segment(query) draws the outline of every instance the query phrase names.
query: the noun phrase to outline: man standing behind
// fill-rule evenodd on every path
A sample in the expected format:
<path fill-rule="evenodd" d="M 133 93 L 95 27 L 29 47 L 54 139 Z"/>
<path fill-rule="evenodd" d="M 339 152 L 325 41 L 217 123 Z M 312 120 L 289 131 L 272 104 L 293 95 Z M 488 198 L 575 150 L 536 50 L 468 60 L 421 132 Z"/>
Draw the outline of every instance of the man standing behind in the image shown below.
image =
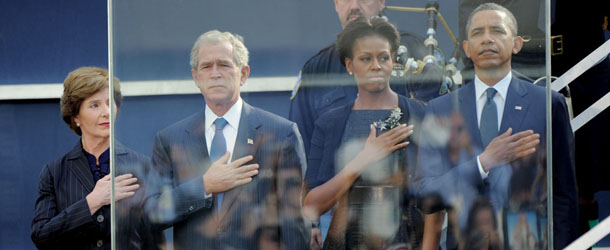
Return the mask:
<path fill-rule="evenodd" d="M 240 98 L 240 87 L 244 85 L 249 75 L 248 51 L 239 35 L 214 30 L 205 33 L 198 38 L 191 51 L 192 76 L 207 103 L 203 110 L 160 131 L 156 136 L 152 160 L 154 166 L 159 172 L 164 182 L 159 191 L 151 197 L 148 209 L 157 213 L 153 216 L 156 223 L 164 227 L 174 226 L 174 249 L 304 249 L 308 247 L 308 232 L 305 228 L 301 208 L 302 172 L 306 164 L 302 141 L 296 125 L 285 119 L 247 104 Z"/>
<path fill-rule="evenodd" d="M 546 96 L 545 89 L 516 78 L 511 73 L 511 57 L 520 51 L 524 41 L 517 33 L 517 23 L 512 13 L 500 5 L 488 3 L 479 6 L 471 14 L 466 27 L 467 40 L 463 44 L 465 53 L 474 62 L 475 80 L 455 92 L 431 101 L 428 107 L 428 116 L 437 122 L 452 121 L 453 131 L 461 131 L 465 136 L 454 136 L 445 143 L 437 141 L 420 142 L 420 166 L 421 176 L 420 191 L 424 194 L 436 194 L 442 197 L 445 205 L 451 207 L 457 214 L 458 230 L 463 228 L 468 215 L 469 208 L 478 197 L 489 197 L 495 210 L 514 210 L 529 209 L 546 203 L 545 171 L 546 113 Z M 552 99 L 552 135 L 554 247 L 561 250 L 577 237 L 577 193 L 574 169 L 573 137 L 564 97 L 553 91 Z M 458 234 L 462 239 L 470 237 L 469 231 L 448 235 L 447 250 L 457 247 L 450 238 Z M 426 139 L 442 132 L 437 129 L 422 134 L 422 141 Z M 514 192 L 519 188 L 517 182 L 525 183 L 529 192 Z"/>

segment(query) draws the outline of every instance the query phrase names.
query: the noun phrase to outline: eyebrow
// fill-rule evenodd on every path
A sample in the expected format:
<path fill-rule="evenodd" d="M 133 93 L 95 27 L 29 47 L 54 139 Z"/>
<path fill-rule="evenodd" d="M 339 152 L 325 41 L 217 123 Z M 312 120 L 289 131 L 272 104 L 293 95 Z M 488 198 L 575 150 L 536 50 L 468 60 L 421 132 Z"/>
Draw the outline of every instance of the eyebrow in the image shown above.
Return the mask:
<path fill-rule="evenodd" d="M 233 60 L 223 59 L 214 59 L 216 60 L 206 61 L 201 61 L 200 65 L 212 64 L 217 62 L 220 63 L 231 63 L 232 61 Z"/>
<path fill-rule="evenodd" d="M 98 103 L 105 102 L 105 100 L 99 99 L 95 99 L 91 100 L 88 100 L 90 101 L 86 102 L 87 104 L 94 103 Z M 107 100 L 109 100 L 108 98 Z"/>
<path fill-rule="evenodd" d="M 491 25 L 490 28 L 496 30 L 500 30 L 505 32 L 507 30 L 501 25 Z M 480 31 L 484 29 L 484 27 L 476 27 L 472 29 L 469 33 L 470 34 L 474 33 L 476 31 Z"/>

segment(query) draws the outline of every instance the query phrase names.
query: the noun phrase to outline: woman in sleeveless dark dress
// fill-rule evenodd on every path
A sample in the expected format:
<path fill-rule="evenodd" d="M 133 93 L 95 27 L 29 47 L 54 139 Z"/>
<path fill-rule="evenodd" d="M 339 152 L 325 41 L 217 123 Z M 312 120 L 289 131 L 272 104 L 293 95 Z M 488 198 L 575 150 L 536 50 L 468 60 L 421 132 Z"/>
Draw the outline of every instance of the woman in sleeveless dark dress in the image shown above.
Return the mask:
<path fill-rule="evenodd" d="M 334 207 L 333 219 L 323 249 L 388 249 L 408 246 L 412 249 L 420 248 L 423 226 L 423 216 L 414 205 L 415 198 L 408 189 L 414 174 L 417 148 L 411 139 L 415 123 L 423 116 L 424 108 L 422 104 L 399 95 L 390 89 L 389 82 L 393 67 L 393 59 L 400 42 L 400 37 L 395 27 L 384 19 L 376 18 L 370 21 L 361 18 L 351 21 L 339 36 L 336 45 L 349 74 L 353 75 L 358 85 L 358 96 L 354 103 L 328 111 L 316 121 L 312 138 L 306 177 L 307 192 L 304 202 L 304 210 L 308 218 L 315 222 L 321 215 Z"/>

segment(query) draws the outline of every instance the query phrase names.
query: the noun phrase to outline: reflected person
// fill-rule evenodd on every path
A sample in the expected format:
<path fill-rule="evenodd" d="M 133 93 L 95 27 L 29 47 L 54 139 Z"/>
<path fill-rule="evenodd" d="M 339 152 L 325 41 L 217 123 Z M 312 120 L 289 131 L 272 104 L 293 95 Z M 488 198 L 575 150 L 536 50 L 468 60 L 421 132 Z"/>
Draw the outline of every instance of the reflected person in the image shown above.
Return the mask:
<path fill-rule="evenodd" d="M 304 203 L 304 212 L 309 219 L 314 221 L 332 208 L 336 207 L 327 237 L 324 243 L 324 249 L 383 249 L 394 245 L 407 244 L 415 248 L 421 244 L 421 230 L 423 226 L 423 214 L 417 212 L 409 199 L 407 174 L 415 167 L 416 147 L 408 138 L 413 134 L 413 123 L 422 117 L 424 112 L 424 105 L 397 94 L 391 89 L 389 84 L 393 63 L 393 59 L 400 42 L 399 34 L 393 25 L 381 18 L 374 18 L 370 21 L 364 18 L 359 18 L 349 23 L 338 37 L 336 46 L 349 74 L 353 76 L 358 85 L 358 97 L 352 103 L 332 109 L 320 117 L 316 122 L 312 138 L 306 178 L 307 192 Z M 311 242 L 314 248 L 319 247 L 320 242 Z M 420 230 L 416 237 L 418 225 Z"/>
<path fill-rule="evenodd" d="M 40 174 L 39 195 L 36 201 L 31 236 L 33 242 L 39 249 L 100 249 L 110 249 L 110 194 L 111 182 L 109 173 L 110 161 L 110 122 L 113 122 L 117 108 L 112 115 L 109 111 L 110 101 L 114 102 L 116 107 L 120 107 L 122 99 L 118 79 L 114 79 L 114 100 L 109 99 L 109 76 L 106 70 L 95 67 L 81 67 L 71 72 L 65 79 L 61 105 L 62 118 L 80 138 L 72 150 L 62 157 L 44 166 Z M 115 201 L 119 202 L 132 196 L 139 191 L 138 179 L 130 172 L 115 177 Z M 147 159 L 117 143 L 116 148 L 118 163 L 130 162 L 136 165 L 147 165 Z M 132 237 L 140 233 L 131 231 L 126 237 Z"/>
<path fill-rule="evenodd" d="M 301 138 L 295 123 L 247 104 L 240 96 L 240 90 L 251 73 L 248 63 L 248 51 L 239 35 L 213 30 L 200 35 L 191 49 L 191 70 L 194 81 L 205 99 L 205 106 L 198 112 L 158 132 L 155 139 L 152 159 L 153 165 L 163 179 L 162 187 L 150 198 L 148 209 L 158 214 L 152 218 L 154 223 L 162 227 L 173 227 L 174 249 L 257 249 L 261 247 L 288 249 L 304 249 L 308 247 L 309 238 L 301 211 L 302 173 L 307 166 Z"/>
<path fill-rule="evenodd" d="M 422 138 L 431 140 L 420 142 L 420 163 L 419 168 L 421 179 L 419 189 L 424 195 L 435 194 L 442 196 L 445 205 L 457 213 L 457 222 L 449 221 L 459 230 L 464 228 L 469 209 L 477 197 L 488 197 L 496 210 L 509 207 L 510 178 L 515 169 L 527 168 L 534 172 L 538 171 L 538 154 L 545 154 L 546 132 L 546 98 L 545 89 L 514 77 L 511 71 L 511 56 L 519 52 L 524 40 L 517 34 L 517 22 L 510 11 L 498 4 L 486 3 L 476 8 L 470 16 L 466 26 L 467 39 L 463 43 L 465 53 L 474 63 L 475 79 L 457 91 L 429 102 L 425 123 L 430 130 L 422 132 Z M 574 168 L 573 136 L 569 120 L 565 98 L 554 91 L 552 97 L 552 136 L 554 239 L 556 248 L 562 248 L 576 238 L 577 196 Z M 462 133 L 467 134 L 466 143 L 455 146 L 438 136 L 433 140 L 424 136 L 444 134 L 441 124 L 452 116 L 461 116 L 463 123 Z M 448 233 L 447 249 L 457 248 L 457 242 L 450 240 L 454 233 Z M 546 194 L 540 191 L 536 200 L 540 205 L 545 205 Z"/>

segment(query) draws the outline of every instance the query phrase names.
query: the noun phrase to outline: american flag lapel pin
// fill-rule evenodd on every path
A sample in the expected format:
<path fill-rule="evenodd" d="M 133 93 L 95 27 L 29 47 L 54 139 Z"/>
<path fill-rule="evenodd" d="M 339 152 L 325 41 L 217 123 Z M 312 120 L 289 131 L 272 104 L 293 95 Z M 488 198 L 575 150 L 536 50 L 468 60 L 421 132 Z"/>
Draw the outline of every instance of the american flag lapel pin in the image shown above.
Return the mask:
<path fill-rule="evenodd" d="M 247 140 L 247 144 L 253 144 L 253 140 L 249 138 Z"/>
<path fill-rule="evenodd" d="M 515 110 L 522 110 L 522 107 L 520 106 L 515 106 Z"/>

